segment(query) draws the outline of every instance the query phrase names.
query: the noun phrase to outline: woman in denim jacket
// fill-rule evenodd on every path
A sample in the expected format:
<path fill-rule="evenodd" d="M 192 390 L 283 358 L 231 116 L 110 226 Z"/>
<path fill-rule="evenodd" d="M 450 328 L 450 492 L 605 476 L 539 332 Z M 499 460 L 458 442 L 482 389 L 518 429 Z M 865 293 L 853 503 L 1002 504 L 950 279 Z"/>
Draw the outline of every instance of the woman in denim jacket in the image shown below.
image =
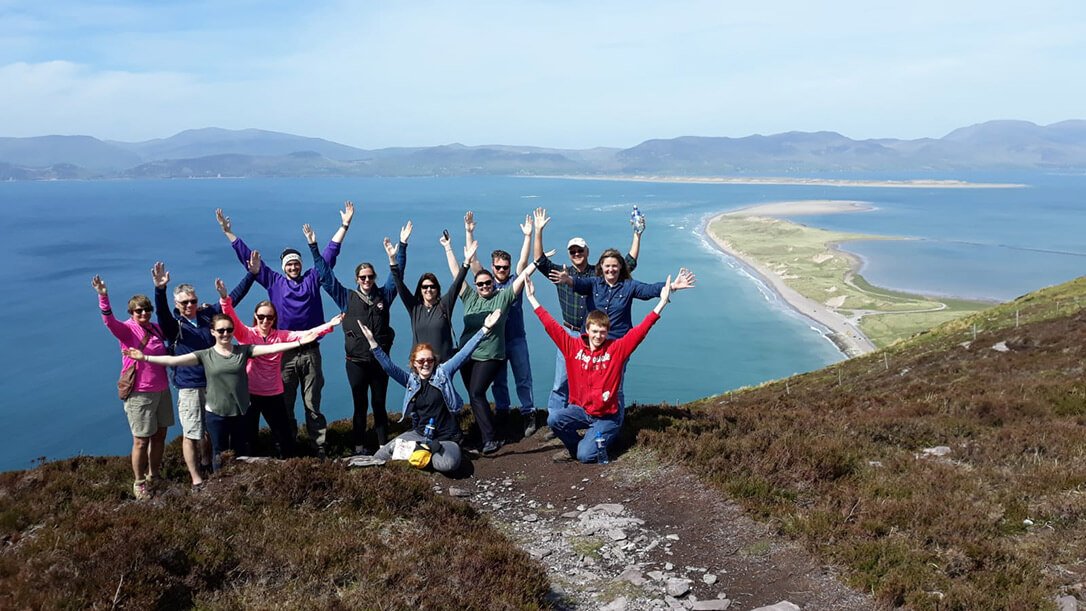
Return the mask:
<path fill-rule="evenodd" d="M 501 319 L 502 310 L 498 309 L 487 316 L 482 327 L 453 356 L 443 363 L 437 365 L 433 348 L 427 343 L 416 344 L 410 354 L 410 371 L 406 371 L 393 363 L 378 343 L 371 330 L 359 322 L 359 326 L 377 360 L 388 375 L 406 389 L 401 422 L 410 415 L 412 428 L 396 438 L 416 442 L 424 442 L 426 425 L 433 419 L 435 429 L 431 465 L 438 472 L 448 472 L 457 469 L 461 461 L 461 452 L 459 446 L 460 432 L 456 417 L 463 407 L 463 401 L 454 389 L 453 376 L 460 367 L 471 355 L 480 342 Z M 396 439 L 379 449 L 374 458 L 390 460 Z"/>

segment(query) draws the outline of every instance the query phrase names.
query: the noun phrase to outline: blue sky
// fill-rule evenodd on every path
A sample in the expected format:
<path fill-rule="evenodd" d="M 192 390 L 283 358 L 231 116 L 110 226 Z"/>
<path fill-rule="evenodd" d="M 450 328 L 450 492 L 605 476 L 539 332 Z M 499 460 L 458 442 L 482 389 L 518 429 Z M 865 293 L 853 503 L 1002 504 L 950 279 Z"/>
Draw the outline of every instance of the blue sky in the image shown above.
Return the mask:
<path fill-rule="evenodd" d="M 862 1 L 658 2 L 623 1 L 337 2 L 222 2 L 55 0 L 33 2 L 0 0 L 0 136 L 75 134 L 130 141 L 164 137 L 192 127 L 259 128 L 324 138 L 364 148 L 444 144 L 527 144 L 558 147 L 631 146 L 647 139 L 694 135 L 739 137 L 755 133 L 830 130 L 855 138 L 938 138 L 955 128 L 992 119 L 1021 119 L 1043 124 L 1086 116 L 1086 3 L 1081 0 L 1018 2 L 958 0 L 895 2 Z"/>

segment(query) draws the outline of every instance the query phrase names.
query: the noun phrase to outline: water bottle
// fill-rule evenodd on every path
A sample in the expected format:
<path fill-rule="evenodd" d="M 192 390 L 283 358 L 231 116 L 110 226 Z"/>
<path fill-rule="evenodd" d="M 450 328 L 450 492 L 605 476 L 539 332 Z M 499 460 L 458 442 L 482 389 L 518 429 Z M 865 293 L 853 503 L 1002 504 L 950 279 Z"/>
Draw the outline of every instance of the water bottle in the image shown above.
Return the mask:
<path fill-rule="evenodd" d="M 597 462 L 600 464 L 609 464 L 609 459 L 606 445 L 606 441 L 601 431 L 597 431 L 595 439 L 595 442 L 597 450 Z"/>
<path fill-rule="evenodd" d="M 635 204 L 631 213 L 630 223 L 636 233 L 641 234 L 645 228 L 645 217 L 640 211 L 637 205 Z"/>
<path fill-rule="evenodd" d="M 428 448 L 432 450 L 434 446 L 435 424 L 435 420 L 431 417 L 424 428 L 424 439 L 423 444 Z"/>

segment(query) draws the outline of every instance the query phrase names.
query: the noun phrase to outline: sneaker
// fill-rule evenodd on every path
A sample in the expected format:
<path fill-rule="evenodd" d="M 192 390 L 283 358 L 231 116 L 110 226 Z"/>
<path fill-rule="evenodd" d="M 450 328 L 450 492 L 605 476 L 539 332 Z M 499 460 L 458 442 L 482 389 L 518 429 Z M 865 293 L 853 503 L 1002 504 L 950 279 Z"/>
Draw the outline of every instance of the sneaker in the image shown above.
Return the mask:
<path fill-rule="evenodd" d="M 135 499 L 141 501 L 150 499 L 151 495 L 146 480 L 136 480 L 133 485 L 133 492 Z"/>
<path fill-rule="evenodd" d="M 536 421 L 535 412 L 522 414 L 522 421 L 525 423 L 523 436 L 525 439 L 533 435 L 538 429 Z"/>
<path fill-rule="evenodd" d="M 503 441 L 493 440 L 487 442 L 483 445 L 482 452 L 484 454 L 492 454 L 496 452 L 503 446 Z"/>

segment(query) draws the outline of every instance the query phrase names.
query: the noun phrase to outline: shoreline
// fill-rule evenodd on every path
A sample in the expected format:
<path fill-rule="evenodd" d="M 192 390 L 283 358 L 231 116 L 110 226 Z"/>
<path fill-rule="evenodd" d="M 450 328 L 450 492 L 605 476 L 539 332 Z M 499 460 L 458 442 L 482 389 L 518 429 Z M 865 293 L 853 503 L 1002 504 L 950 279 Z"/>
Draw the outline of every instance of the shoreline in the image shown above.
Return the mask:
<path fill-rule="evenodd" d="M 725 240 L 715 235 L 710 229 L 713 222 L 722 217 L 735 212 L 734 209 L 707 217 L 703 225 L 702 232 L 720 251 L 733 258 L 756 276 L 780 297 L 781 301 L 797 314 L 828 330 L 826 337 L 848 358 L 854 357 L 873 352 L 876 348 L 873 342 L 852 322 L 823 304 L 805 296 L 789 286 L 776 274 L 754 259 L 736 250 Z M 859 262 L 853 257 L 849 256 L 850 265 L 855 268 Z"/>
<path fill-rule="evenodd" d="M 903 188 L 972 189 L 990 189 L 1025 188 L 1029 185 L 1017 183 L 974 183 L 966 181 L 949 179 L 866 180 L 814 178 L 764 177 L 695 177 L 652 175 L 525 175 L 521 178 L 536 178 L 661 183 L 714 184 L 723 185 L 796 185 L 840 187 Z"/>

